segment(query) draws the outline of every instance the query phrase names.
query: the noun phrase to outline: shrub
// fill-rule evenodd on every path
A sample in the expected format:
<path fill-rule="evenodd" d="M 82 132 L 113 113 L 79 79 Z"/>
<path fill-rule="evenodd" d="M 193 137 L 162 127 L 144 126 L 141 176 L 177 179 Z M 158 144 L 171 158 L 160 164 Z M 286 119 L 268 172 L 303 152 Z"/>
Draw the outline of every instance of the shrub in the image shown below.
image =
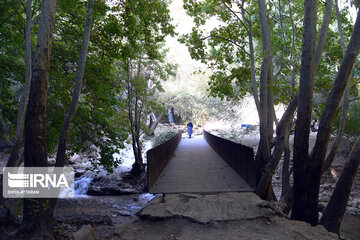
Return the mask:
<path fill-rule="evenodd" d="M 350 103 L 347 117 L 345 127 L 345 133 L 352 136 L 357 136 L 360 132 L 360 124 L 359 126 L 360 118 L 360 101 L 357 101 Z"/>
<path fill-rule="evenodd" d="M 153 147 L 155 147 L 165 142 L 170 139 L 177 134 L 178 134 L 178 131 L 174 129 L 168 129 L 166 130 L 165 130 L 156 135 L 153 139 L 152 142 Z"/>

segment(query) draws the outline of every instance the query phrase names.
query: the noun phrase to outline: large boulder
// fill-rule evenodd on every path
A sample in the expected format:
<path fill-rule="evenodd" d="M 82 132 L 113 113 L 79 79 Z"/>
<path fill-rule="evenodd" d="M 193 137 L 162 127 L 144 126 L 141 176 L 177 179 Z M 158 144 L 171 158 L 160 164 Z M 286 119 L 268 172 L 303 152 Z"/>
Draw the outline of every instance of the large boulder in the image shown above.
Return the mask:
<path fill-rule="evenodd" d="M 96 240 L 96 235 L 94 231 L 94 230 L 90 224 L 82 226 L 82 227 L 77 231 L 73 234 L 74 238 L 74 240 Z"/>
<path fill-rule="evenodd" d="M 88 187 L 88 189 L 86 193 L 88 195 L 122 195 L 135 194 L 140 192 L 140 190 L 134 186 L 130 184 L 125 182 L 120 178 L 113 175 L 110 175 L 106 176 L 98 176 L 94 178 L 93 179 L 90 183 Z"/>
<path fill-rule="evenodd" d="M 215 240 L 222 239 L 244 240 L 253 239 L 275 239 L 279 240 L 298 239 L 311 240 L 315 239 L 320 240 L 333 240 L 338 239 L 337 235 L 327 232 L 322 226 L 312 227 L 308 223 L 297 221 L 292 221 L 283 217 L 279 217 L 276 210 L 271 203 L 262 200 L 253 193 L 247 192 L 233 192 L 229 193 L 224 193 L 203 195 L 199 194 L 170 194 L 156 197 L 138 213 L 139 219 L 127 225 L 115 226 L 114 233 L 119 236 L 124 240 L 130 240 L 145 239 L 149 240 L 168 239 L 176 239 L 180 240 L 197 239 Z"/>
<path fill-rule="evenodd" d="M 245 219 L 255 219 L 261 217 L 271 217 L 275 216 L 275 212 L 271 209 L 267 207 L 263 207 L 264 203 L 258 196 L 249 192 L 236 193 L 238 192 L 228 192 L 230 193 L 208 195 L 188 194 L 168 194 L 163 200 L 161 196 L 154 198 L 154 199 L 138 213 L 139 217 L 144 218 L 161 219 L 175 217 L 183 217 L 204 224 L 214 221 L 231 221 Z"/>

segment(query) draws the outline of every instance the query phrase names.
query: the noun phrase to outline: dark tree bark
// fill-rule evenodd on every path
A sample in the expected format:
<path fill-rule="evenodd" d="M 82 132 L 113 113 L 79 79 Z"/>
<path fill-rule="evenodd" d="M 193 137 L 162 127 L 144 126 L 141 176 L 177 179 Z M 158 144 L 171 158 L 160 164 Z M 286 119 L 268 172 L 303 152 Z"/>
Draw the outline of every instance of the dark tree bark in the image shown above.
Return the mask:
<path fill-rule="evenodd" d="M 344 95 L 341 102 L 342 108 L 341 112 L 339 128 L 336 137 L 332 146 L 330 152 L 326 158 L 324 165 L 322 170 L 323 172 L 329 169 L 331 165 L 334 160 L 338 150 L 338 148 L 341 142 L 343 134 L 345 129 L 346 117 L 348 110 L 348 100 L 350 89 L 350 83 L 352 78 L 352 74 L 350 74 L 348 80 Z M 338 29 L 341 41 L 341 45 L 343 50 L 343 56 L 345 55 L 346 49 L 345 40 L 344 40 L 342 24 L 340 13 L 337 0 L 335 0 L 335 4 L 334 4 L 336 12 Z"/>
<path fill-rule="evenodd" d="M 291 122 L 290 125 L 288 128 L 288 130 L 285 136 L 285 140 L 284 153 L 282 171 L 282 178 L 281 176 L 282 184 L 282 190 L 281 197 L 282 197 L 289 191 L 290 187 L 290 155 L 291 155 L 289 139 L 289 134 L 291 127 Z"/>
<path fill-rule="evenodd" d="M 257 175 L 261 176 L 258 182 L 258 186 L 257 191 L 263 198 L 266 196 L 262 195 L 266 192 L 270 192 L 271 186 L 271 181 L 274 170 L 278 164 L 283 151 L 284 151 L 284 158 L 286 158 L 286 161 L 290 161 L 290 155 L 288 143 L 286 143 L 288 136 L 288 126 L 284 126 L 284 120 L 283 123 L 277 125 L 276 133 L 277 137 L 274 146 L 275 146 L 274 150 L 265 167 L 262 172 L 258 171 Z M 316 44 L 314 74 L 315 74 L 317 68 L 318 68 L 323 50 L 326 42 L 327 31 L 330 21 L 331 17 L 330 13 L 332 7 L 331 0 L 327 0 L 326 3 L 325 11 L 317 45 Z M 291 120 L 292 116 L 298 105 L 297 99 L 299 93 L 296 93 L 296 96 L 293 100 L 289 105 L 287 112 L 281 119 L 286 119 L 286 125 L 291 123 L 287 120 Z M 268 141 L 271 145 L 272 131 L 268 131 Z M 284 173 L 284 180 L 289 179 L 289 173 Z M 294 79 L 294 70 L 292 69 L 291 83 L 293 83 Z M 290 54 L 292 57 L 293 42 L 291 47 Z M 268 105 L 268 108 L 273 110 L 273 106 Z M 274 101 L 268 99 L 267 104 Z M 267 126 L 272 125 L 268 120 Z M 289 186 L 284 189 L 284 194 L 286 194 L 286 190 Z M 275 113 L 268 112 L 268 114 L 272 114 L 273 117 Z M 262 141 L 260 139 L 260 146 L 264 146 L 262 145 Z M 283 169 L 287 171 L 288 167 Z M 293 22 L 292 24 L 293 30 L 294 30 Z M 291 12 L 291 6 L 289 6 L 290 10 Z M 289 113 L 288 110 L 292 110 Z M 259 114 L 260 118 L 262 116 Z"/>
<path fill-rule="evenodd" d="M 140 140 L 141 123 L 142 111 L 142 104 L 143 102 L 141 98 L 135 90 L 132 73 L 132 66 L 130 58 L 127 63 L 127 84 L 128 106 L 128 114 L 130 125 L 131 134 L 133 151 L 135 159 L 135 161 L 132 166 L 131 173 L 136 178 L 141 176 L 145 172 L 145 168 L 143 163 L 142 152 L 142 146 Z M 142 58 L 140 57 L 137 64 L 137 77 L 139 77 L 141 73 Z"/>
<path fill-rule="evenodd" d="M 288 135 L 289 127 L 291 122 L 298 103 L 298 95 L 296 95 L 289 105 L 287 109 L 283 115 L 276 129 L 276 142 L 274 150 L 271 156 L 264 169 L 261 177 L 256 189 L 256 193 L 262 198 L 266 198 L 267 193 L 270 191 L 271 187 L 272 176 L 279 162 L 285 147 L 286 139 Z"/>
<path fill-rule="evenodd" d="M 346 208 L 352 185 L 356 174 L 360 164 L 360 137 L 358 137 L 347 161 L 344 167 L 340 177 L 336 184 L 334 191 L 326 208 L 323 216 L 321 220 L 321 224 L 329 231 L 339 234 L 339 230 Z"/>
<path fill-rule="evenodd" d="M 294 201 L 291 218 L 294 219 L 304 221 L 309 221 L 309 213 L 306 212 L 307 190 L 308 183 L 306 181 L 307 165 L 310 164 L 308 150 L 312 107 L 313 89 L 313 81 L 315 69 L 315 50 L 316 26 L 317 0 L 305 0 L 303 31 L 303 41 L 301 63 L 299 97 L 299 103 L 295 130 L 294 145 L 294 156 L 293 160 L 294 170 Z"/>
<path fill-rule="evenodd" d="M 56 0 L 43 0 L 41 8 L 41 12 L 36 49 L 34 57 L 34 62 L 28 106 L 25 125 L 25 167 L 43 167 L 47 166 L 47 160 L 45 134 L 46 107 L 47 103 L 48 85 L 50 65 L 50 61 L 52 42 L 52 36 L 54 28 L 56 5 Z M 52 222 L 49 218 L 42 204 L 47 204 L 43 199 L 32 200 L 24 199 L 23 221 L 19 233 L 19 237 L 24 237 L 24 233 L 27 239 L 46 238 L 54 238 L 48 230 L 51 226 Z"/>
<path fill-rule="evenodd" d="M 352 70 L 360 49 L 360 12 L 358 11 L 356 22 L 353 31 L 346 53 L 340 67 L 333 86 L 328 97 L 325 107 L 320 120 L 318 132 L 313 152 L 310 159 L 310 167 L 307 182 L 308 186 L 309 186 L 306 204 L 306 208 L 309 215 L 309 222 L 313 224 L 318 224 L 318 200 L 320 181 L 323 163 L 326 156 L 326 152 L 329 140 L 332 123 L 334 122 L 339 104 L 343 95 L 347 82 Z"/>

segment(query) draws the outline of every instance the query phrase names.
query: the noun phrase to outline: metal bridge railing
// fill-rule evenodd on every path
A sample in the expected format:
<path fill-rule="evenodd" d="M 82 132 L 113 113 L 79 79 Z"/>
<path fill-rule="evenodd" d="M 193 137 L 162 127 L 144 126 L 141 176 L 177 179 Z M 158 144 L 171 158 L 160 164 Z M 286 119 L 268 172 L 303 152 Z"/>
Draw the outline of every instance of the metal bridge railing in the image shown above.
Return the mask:
<path fill-rule="evenodd" d="M 218 154 L 249 184 L 249 186 L 255 189 L 256 187 L 256 180 L 254 160 L 254 152 L 252 148 L 218 137 L 209 133 L 204 130 L 203 134 L 205 139 L 209 145 L 213 148 L 216 153 Z"/>
<path fill-rule="evenodd" d="M 173 155 L 182 137 L 182 132 L 180 132 L 167 141 L 147 151 L 147 170 L 148 188 L 149 193 L 151 189 L 151 188 L 156 181 L 167 164 Z"/>

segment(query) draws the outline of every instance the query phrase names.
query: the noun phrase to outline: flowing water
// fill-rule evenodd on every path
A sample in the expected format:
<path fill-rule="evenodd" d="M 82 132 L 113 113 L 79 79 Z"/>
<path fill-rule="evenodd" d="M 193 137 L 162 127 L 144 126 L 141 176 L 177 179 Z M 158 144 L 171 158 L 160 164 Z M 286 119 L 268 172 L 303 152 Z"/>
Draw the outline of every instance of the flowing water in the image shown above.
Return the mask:
<path fill-rule="evenodd" d="M 98 203 L 100 208 L 107 208 L 111 210 L 112 215 L 132 216 L 140 209 L 151 200 L 155 195 L 147 193 L 124 196 L 90 196 L 86 194 L 90 183 L 95 176 L 105 176 L 110 174 L 100 166 L 97 172 L 87 170 L 90 166 L 90 161 L 84 156 L 80 161 L 76 161 L 74 167 L 79 172 L 84 172 L 82 176 L 75 178 L 74 185 L 74 198 L 65 200 L 69 205 L 74 205 L 70 203 L 86 204 L 90 204 L 96 207 Z M 114 154 L 113 157 L 121 160 L 120 166 L 115 169 L 113 174 L 118 175 L 124 172 L 130 171 L 134 160 L 131 144 L 127 144 L 125 148 Z M 146 164 L 146 151 L 151 148 L 152 144 L 150 141 L 144 142 L 144 150 L 143 159 Z M 61 194 L 60 198 L 66 198 L 67 196 Z M 83 202 L 87 200 L 87 203 Z"/>
<path fill-rule="evenodd" d="M 173 123 L 174 122 L 173 118 L 173 114 L 172 109 L 168 109 L 168 119 L 169 123 Z"/>

